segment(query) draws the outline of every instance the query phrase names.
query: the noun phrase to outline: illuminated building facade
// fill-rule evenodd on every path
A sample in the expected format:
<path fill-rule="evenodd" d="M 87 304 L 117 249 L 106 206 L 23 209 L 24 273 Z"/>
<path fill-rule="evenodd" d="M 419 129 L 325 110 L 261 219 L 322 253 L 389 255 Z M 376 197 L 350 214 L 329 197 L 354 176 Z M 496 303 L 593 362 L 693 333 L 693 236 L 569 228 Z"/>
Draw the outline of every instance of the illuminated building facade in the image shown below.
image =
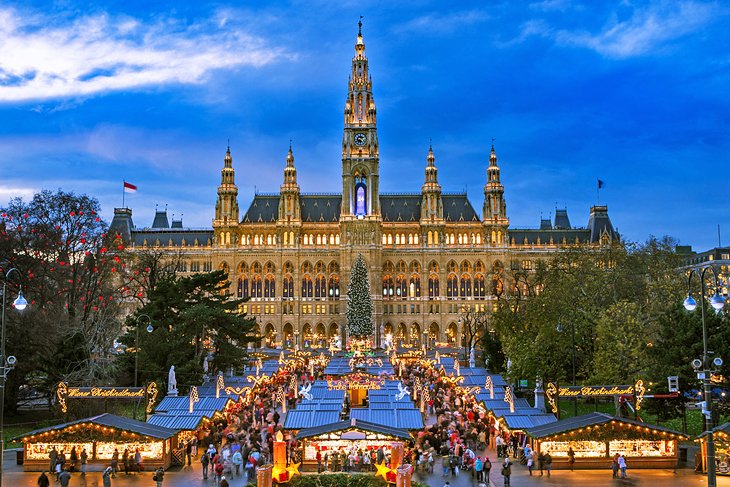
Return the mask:
<path fill-rule="evenodd" d="M 467 309 L 492 310 L 500 294 L 511 291 L 501 275 L 505 268 L 532 271 L 536 261 L 562 248 L 577 245 L 607 245 L 617 238 L 605 206 L 591 207 L 587 228 L 572 228 L 565 209 L 556 210 L 554 221 L 543 220 L 539 228 L 511 230 L 495 147 L 488 154 L 481 212 L 477 211 L 464 193 L 444 193 L 439 182 L 434 151 L 430 147 L 426 155 L 425 176 L 420 192 L 397 194 L 380 194 L 380 164 L 375 101 L 362 32 L 357 37 L 344 110 L 341 194 L 301 193 L 294 156 L 290 146 L 278 194 L 256 194 L 244 214 L 240 214 L 231 148 L 225 154 L 212 228 L 197 230 L 184 228 L 181 221 L 169 223 L 166 211 L 158 211 L 151 228 L 135 229 L 130 208 L 117 208 L 112 226 L 136 249 L 161 248 L 183 257 L 181 272 L 200 272 L 220 268 L 229 271 L 232 296 L 249 298 L 245 311 L 257 317 L 266 344 L 306 347 L 319 345 L 344 332 L 345 296 L 352 261 L 361 253 L 368 264 L 375 307 L 376 344 L 387 334 L 392 334 L 398 342 L 421 346 L 425 339 L 429 344 L 449 342 L 459 345 L 461 335 L 459 315 Z"/>

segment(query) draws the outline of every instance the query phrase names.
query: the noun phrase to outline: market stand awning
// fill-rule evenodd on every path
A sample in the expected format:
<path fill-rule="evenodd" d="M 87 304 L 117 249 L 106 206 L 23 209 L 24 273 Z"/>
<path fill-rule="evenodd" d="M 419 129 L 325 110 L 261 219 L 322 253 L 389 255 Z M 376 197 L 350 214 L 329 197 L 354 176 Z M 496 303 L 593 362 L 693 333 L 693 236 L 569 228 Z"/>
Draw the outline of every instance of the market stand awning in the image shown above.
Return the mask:
<path fill-rule="evenodd" d="M 189 396 L 166 396 L 155 409 L 155 413 L 171 413 L 175 412 L 178 414 L 189 412 Z M 193 408 L 193 412 L 213 411 L 222 412 L 230 405 L 234 404 L 233 400 L 226 396 L 218 398 L 214 397 L 200 397 L 198 402 L 194 403 Z"/>
<path fill-rule="evenodd" d="M 167 428 L 135 420 L 106 413 L 100 415 L 73 421 L 28 432 L 12 439 L 15 441 L 26 441 L 32 436 L 60 434 L 65 430 L 82 426 L 107 428 L 152 438 L 164 440 L 175 436 L 180 430 Z"/>
<path fill-rule="evenodd" d="M 730 436 L 730 422 L 727 422 L 723 424 L 716 427 L 712 430 L 713 434 L 718 434 L 723 435 L 726 437 Z M 707 432 L 706 431 L 697 436 L 698 439 L 707 436 Z"/>
<path fill-rule="evenodd" d="M 165 414 L 157 413 L 152 415 L 148 418 L 147 423 L 152 425 L 159 426 L 171 429 L 191 431 L 195 430 L 200 427 L 205 420 L 209 420 L 212 418 L 202 413 L 184 414 Z"/>
<path fill-rule="evenodd" d="M 355 419 L 348 421 L 343 421 L 331 423 L 316 427 L 301 430 L 295 436 L 296 439 L 300 439 L 314 437 L 333 432 L 345 432 L 357 430 L 369 432 L 403 439 L 412 440 L 413 438 L 408 431 L 396 428 L 389 427 Z"/>
<path fill-rule="evenodd" d="M 639 431 L 664 433 L 675 436 L 679 439 L 688 439 L 687 435 L 671 429 L 625 418 L 622 418 L 599 412 L 594 412 L 585 415 L 564 419 L 553 423 L 526 429 L 526 433 L 531 437 L 537 439 L 558 435 L 569 432 L 613 423 L 621 425 L 627 425 L 634 428 Z"/>

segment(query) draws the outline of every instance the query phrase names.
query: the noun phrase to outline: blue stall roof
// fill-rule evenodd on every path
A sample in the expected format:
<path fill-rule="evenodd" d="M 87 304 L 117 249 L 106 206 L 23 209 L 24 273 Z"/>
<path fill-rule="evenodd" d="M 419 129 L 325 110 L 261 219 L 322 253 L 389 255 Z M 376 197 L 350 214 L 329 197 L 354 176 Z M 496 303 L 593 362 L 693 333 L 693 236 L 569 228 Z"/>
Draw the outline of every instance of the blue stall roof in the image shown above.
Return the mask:
<path fill-rule="evenodd" d="M 305 410 L 298 410 L 294 409 L 287 412 L 284 428 L 289 429 L 297 430 L 316 427 L 337 422 L 340 420 L 340 411 Z"/>
<path fill-rule="evenodd" d="M 179 430 L 186 430 L 190 431 L 195 430 L 200 427 L 204 419 L 209 419 L 209 417 L 203 414 L 198 413 L 188 414 L 156 414 L 158 413 L 152 415 L 148 418 L 146 423 L 167 428 Z"/>
<path fill-rule="evenodd" d="M 393 428 L 409 430 L 421 430 L 424 426 L 424 422 L 421 414 L 419 410 L 411 409 L 385 409 L 353 408 L 350 412 L 350 418 Z"/>
<path fill-rule="evenodd" d="M 161 412 L 169 413 L 173 411 L 187 412 L 189 409 L 189 396 L 165 396 L 155 410 L 156 413 Z M 198 402 L 193 405 L 193 412 L 204 411 L 223 411 L 229 404 L 233 402 L 229 397 L 225 396 L 219 398 L 211 397 L 200 397 Z"/>

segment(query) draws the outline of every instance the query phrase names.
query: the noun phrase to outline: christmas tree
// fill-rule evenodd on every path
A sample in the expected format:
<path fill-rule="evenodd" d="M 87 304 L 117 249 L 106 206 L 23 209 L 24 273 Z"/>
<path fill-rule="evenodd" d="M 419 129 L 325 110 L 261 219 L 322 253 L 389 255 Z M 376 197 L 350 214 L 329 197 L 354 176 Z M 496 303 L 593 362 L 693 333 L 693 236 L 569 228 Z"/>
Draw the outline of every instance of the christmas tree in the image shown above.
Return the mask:
<path fill-rule="evenodd" d="M 360 338 L 372 337 L 374 330 L 372 321 L 373 305 L 370 293 L 370 289 L 367 269 L 363 256 L 359 254 L 352 267 L 349 287 L 347 292 L 348 298 L 346 317 L 349 335 L 353 337 Z"/>

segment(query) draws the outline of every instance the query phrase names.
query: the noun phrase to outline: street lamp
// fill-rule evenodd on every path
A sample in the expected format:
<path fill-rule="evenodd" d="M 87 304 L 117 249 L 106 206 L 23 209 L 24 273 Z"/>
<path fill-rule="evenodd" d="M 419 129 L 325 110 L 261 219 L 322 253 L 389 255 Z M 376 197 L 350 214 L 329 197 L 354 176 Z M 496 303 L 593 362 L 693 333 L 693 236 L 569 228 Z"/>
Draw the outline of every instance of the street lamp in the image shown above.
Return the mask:
<path fill-rule="evenodd" d="M 3 435 L 4 431 L 4 410 L 5 388 L 8 373 L 15 367 L 17 360 L 14 356 L 6 356 L 5 343 L 5 328 L 7 282 L 13 272 L 15 272 L 22 277 L 20 271 L 16 268 L 11 268 L 6 272 L 2 272 L 3 279 L 2 296 L 2 312 L 0 338 L 0 487 L 2 484 L 4 441 Z M 20 286 L 17 298 L 14 300 L 13 305 L 18 311 L 22 311 L 27 307 L 28 303 L 22 294 L 22 286 Z"/>
<path fill-rule="evenodd" d="M 146 318 L 148 325 L 147 323 L 146 332 L 151 333 L 154 329 L 151 318 L 145 314 L 139 314 L 135 320 L 136 324 L 135 354 L 135 364 L 134 383 L 134 387 L 138 387 L 138 369 L 139 347 L 139 333 L 140 321 L 142 318 Z"/>
<path fill-rule="evenodd" d="M 572 357 L 572 381 L 571 385 L 576 386 L 576 360 L 575 329 L 575 325 L 573 321 L 571 321 L 571 335 Z M 578 416 L 577 403 L 577 398 L 575 397 L 573 398 L 574 412 L 574 416 Z M 559 321 L 555 329 L 560 333 L 562 333 L 564 329 L 561 323 Z"/>
<path fill-rule="evenodd" d="M 709 300 L 712 307 L 717 313 L 723 309 L 725 302 L 719 291 L 718 275 L 713 266 L 709 265 L 696 269 L 690 269 L 688 273 L 688 294 L 682 305 L 690 312 L 695 310 L 698 304 L 691 294 L 691 286 L 692 276 L 696 274 L 700 281 L 701 299 L 700 303 L 703 341 L 703 355 L 701 363 L 702 373 L 697 376 L 703 380 L 704 398 L 706 410 L 705 415 L 705 432 L 707 439 L 707 477 L 708 487 L 716 487 L 715 451 L 713 434 L 712 411 L 711 373 L 709 366 L 707 335 L 707 329 L 705 319 L 706 279 L 707 270 L 711 271 L 714 277 L 715 293 Z"/>

